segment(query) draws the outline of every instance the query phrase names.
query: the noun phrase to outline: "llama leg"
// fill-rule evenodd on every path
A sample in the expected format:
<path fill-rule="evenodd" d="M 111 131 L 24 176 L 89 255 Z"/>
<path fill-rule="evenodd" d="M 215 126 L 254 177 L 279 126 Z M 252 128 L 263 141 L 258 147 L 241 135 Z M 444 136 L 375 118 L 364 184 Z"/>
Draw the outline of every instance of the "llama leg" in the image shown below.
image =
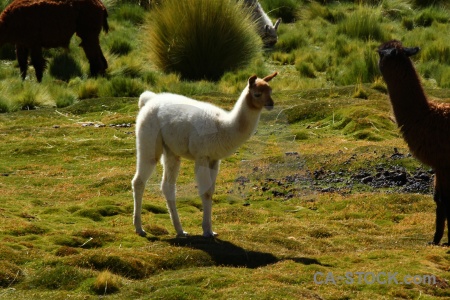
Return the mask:
<path fill-rule="evenodd" d="M 144 133 L 141 126 L 136 130 L 137 148 L 137 168 L 136 173 L 132 181 L 132 186 L 134 202 L 133 222 L 137 234 L 144 237 L 146 234 L 142 227 L 141 213 L 142 211 L 142 200 L 146 183 L 150 177 L 162 153 L 162 143 L 157 131 L 150 132 L 150 134 L 145 135 L 145 132 Z M 146 127 L 143 129 L 147 129 L 150 127 Z"/>
<path fill-rule="evenodd" d="M 99 40 L 98 36 L 90 36 L 88 37 L 82 37 L 82 42 L 80 45 L 83 49 L 88 60 L 90 65 L 90 72 L 92 76 L 102 75 L 105 74 L 107 67 L 108 67 L 107 62 L 100 47 Z"/>
<path fill-rule="evenodd" d="M 219 161 L 209 161 L 206 159 L 200 159 L 196 161 L 195 167 L 195 171 L 198 188 L 200 196 L 202 200 L 203 214 L 202 228 L 204 237 L 213 237 L 218 235 L 212 231 L 212 196 L 215 190 L 215 184 L 218 172 L 219 166 Z"/>
<path fill-rule="evenodd" d="M 183 237 L 189 234 L 183 230 L 179 217 L 176 206 L 176 182 L 178 175 L 180 167 L 180 157 L 176 156 L 171 152 L 165 149 L 163 156 L 163 177 L 161 185 L 161 189 L 166 199 L 167 206 L 169 211 L 172 222 L 177 234 L 177 237 Z"/>
<path fill-rule="evenodd" d="M 448 194 L 444 196 L 443 201 L 445 204 L 445 212 L 446 214 L 445 219 L 447 223 L 447 235 L 448 239 L 446 243 L 445 243 L 442 245 L 449 246 L 450 246 L 450 221 L 449 223 L 450 217 L 450 197 Z M 444 226 L 445 228 L 445 225 Z"/>
<path fill-rule="evenodd" d="M 22 80 L 25 80 L 27 72 L 28 66 L 28 56 L 29 52 L 27 48 L 18 46 L 16 44 L 16 55 L 18 62 L 20 70 L 20 75 L 21 73 Z"/>
<path fill-rule="evenodd" d="M 443 244 L 446 246 L 450 246 L 450 169 L 449 171 L 448 169 L 441 173 L 439 177 L 441 182 L 440 185 L 441 186 L 440 191 L 441 195 L 440 196 L 442 202 L 443 202 L 445 210 L 445 218 L 447 222 L 447 234 L 448 238 L 447 243 Z"/>
<path fill-rule="evenodd" d="M 36 77 L 38 82 L 42 82 L 43 72 L 45 68 L 45 60 L 43 57 L 42 52 L 42 48 L 38 47 L 31 49 L 31 54 L 30 52 L 31 57 L 31 61 L 35 69 Z"/>
<path fill-rule="evenodd" d="M 434 183 L 434 200 L 436 204 L 436 225 L 435 223 L 436 228 L 433 240 L 430 244 L 438 245 L 440 242 L 443 236 L 445 228 L 445 223 L 447 216 L 447 211 L 448 209 L 443 192 L 443 187 L 441 182 L 442 178 L 438 173 L 438 171 L 436 171 Z"/>
<path fill-rule="evenodd" d="M 142 201 L 146 183 L 153 171 L 156 165 L 156 161 L 154 160 L 145 163 L 140 166 L 137 171 L 132 181 L 132 186 L 134 202 L 133 223 L 134 224 L 136 233 L 141 236 L 145 236 L 146 234 L 142 227 L 142 221 L 141 217 L 142 207 Z"/>
<path fill-rule="evenodd" d="M 434 201 L 436 201 L 436 228 L 432 243 L 432 244 L 437 245 L 439 244 L 443 236 L 445 227 L 446 213 L 446 208 L 442 200 L 440 199 Z M 435 196 L 436 198 L 436 193 Z"/>

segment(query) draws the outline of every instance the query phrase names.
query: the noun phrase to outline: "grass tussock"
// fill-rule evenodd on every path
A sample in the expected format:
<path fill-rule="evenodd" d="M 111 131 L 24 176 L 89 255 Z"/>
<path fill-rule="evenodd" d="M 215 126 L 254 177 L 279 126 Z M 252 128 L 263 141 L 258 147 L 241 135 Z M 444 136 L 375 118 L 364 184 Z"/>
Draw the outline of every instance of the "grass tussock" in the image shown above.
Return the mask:
<path fill-rule="evenodd" d="M 48 67 L 50 75 L 57 79 L 68 82 L 72 78 L 77 77 L 81 77 L 83 74 L 81 66 L 77 60 L 66 52 L 56 55 L 50 62 Z"/>
<path fill-rule="evenodd" d="M 73 290 L 77 288 L 81 285 L 84 280 L 90 277 L 90 272 L 85 270 L 80 269 L 75 267 L 67 266 L 48 266 L 43 269 L 38 275 L 37 273 L 31 282 L 36 285 L 47 289 L 54 290 Z"/>
<path fill-rule="evenodd" d="M 389 39 L 389 37 L 380 24 L 381 16 L 379 11 L 375 11 L 367 7 L 361 6 L 352 14 L 346 17 L 343 21 L 339 23 L 338 28 L 338 32 L 346 35 L 352 38 L 358 38 L 366 41 L 369 40 L 375 40 L 380 42 L 385 41 Z"/>
<path fill-rule="evenodd" d="M 259 55 L 261 43 L 249 18 L 248 12 L 233 1 L 226 0 L 212 1 L 185 1 L 181 2 L 169 0 L 164 2 L 161 8 L 156 10 L 149 18 L 145 39 L 146 43 L 149 47 L 150 59 L 157 67 L 166 72 L 174 72 L 180 74 L 184 79 L 195 80 L 201 79 L 218 80 L 226 72 L 246 66 Z"/>
<path fill-rule="evenodd" d="M 21 268 L 14 264 L 8 261 L 4 260 L 0 260 L 0 287 L 4 288 L 8 288 L 18 283 L 24 278 L 24 274 Z"/>
<path fill-rule="evenodd" d="M 108 271 L 102 271 L 97 277 L 95 281 L 92 286 L 92 289 L 96 294 L 101 295 L 105 295 L 115 293 L 119 291 L 121 286 L 121 281 L 119 277 L 113 274 Z"/>

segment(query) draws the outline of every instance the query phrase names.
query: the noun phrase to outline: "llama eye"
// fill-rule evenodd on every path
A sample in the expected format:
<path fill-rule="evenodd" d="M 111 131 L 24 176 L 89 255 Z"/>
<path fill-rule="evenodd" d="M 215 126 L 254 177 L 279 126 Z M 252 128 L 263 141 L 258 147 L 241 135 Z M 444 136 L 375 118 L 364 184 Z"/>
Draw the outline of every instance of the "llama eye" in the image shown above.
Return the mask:
<path fill-rule="evenodd" d="M 254 97 L 258 97 L 257 98 L 261 96 L 263 94 L 261 93 L 254 93 Z"/>

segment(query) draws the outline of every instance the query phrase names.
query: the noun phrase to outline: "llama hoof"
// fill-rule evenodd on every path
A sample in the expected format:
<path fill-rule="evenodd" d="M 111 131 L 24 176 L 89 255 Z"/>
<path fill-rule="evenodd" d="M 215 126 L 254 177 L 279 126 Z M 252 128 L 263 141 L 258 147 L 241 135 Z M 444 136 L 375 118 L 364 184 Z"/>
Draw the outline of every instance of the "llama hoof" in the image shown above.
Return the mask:
<path fill-rule="evenodd" d="M 178 238 L 188 237 L 189 235 L 190 234 L 184 231 L 183 232 L 176 235 L 177 239 Z"/>
<path fill-rule="evenodd" d="M 427 243 L 427 245 L 432 246 L 439 246 L 448 247 L 449 245 L 449 243 L 445 243 L 441 244 L 438 242 L 431 241 Z"/>
<path fill-rule="evenodd" d="M 142 237 L 145 237 L 147 234 L 144 230 L 140 230 L 138 231 L 137 229 L 136 234 L 137 234 Z"/>
<path fill-rule="evenodd" d="M 219 235 L 215 232 L 208 232 L 210 233 L 205 233 L 204 232 L 203 237 L 208 238 L 213 238 Z"/>

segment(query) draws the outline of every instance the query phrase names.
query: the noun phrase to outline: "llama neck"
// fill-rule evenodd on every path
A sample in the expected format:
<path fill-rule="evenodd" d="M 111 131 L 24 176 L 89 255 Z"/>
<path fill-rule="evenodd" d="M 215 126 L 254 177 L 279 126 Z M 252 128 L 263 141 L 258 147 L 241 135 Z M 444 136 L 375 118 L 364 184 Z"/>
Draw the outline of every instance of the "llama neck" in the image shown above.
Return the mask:
<path fill-rule="evenodd" d="M 429 104 L 420 82 L 418 75 L 410 59 L 406 58 L 402 61 L 395 61 L 385 62 L 384 65 L 379 67 L 387 84 L 389 94 L 397 122 L 399 127 L 402 127 L 419 118 L 429 111 Z"/>
<path fill-rule="evenodd" d="M 252 107 L 250 99 L 249 91 L 247 86 L 242 93 L 231 112 L 229 113 L 227 125 L 224 129 L 228 134 L 232 143 L 236 142 L 237 146 L 241 145 L 244 142 L 253 134 L 255 130 L 258 123 L 261 111 L 261 108 Z"/>

